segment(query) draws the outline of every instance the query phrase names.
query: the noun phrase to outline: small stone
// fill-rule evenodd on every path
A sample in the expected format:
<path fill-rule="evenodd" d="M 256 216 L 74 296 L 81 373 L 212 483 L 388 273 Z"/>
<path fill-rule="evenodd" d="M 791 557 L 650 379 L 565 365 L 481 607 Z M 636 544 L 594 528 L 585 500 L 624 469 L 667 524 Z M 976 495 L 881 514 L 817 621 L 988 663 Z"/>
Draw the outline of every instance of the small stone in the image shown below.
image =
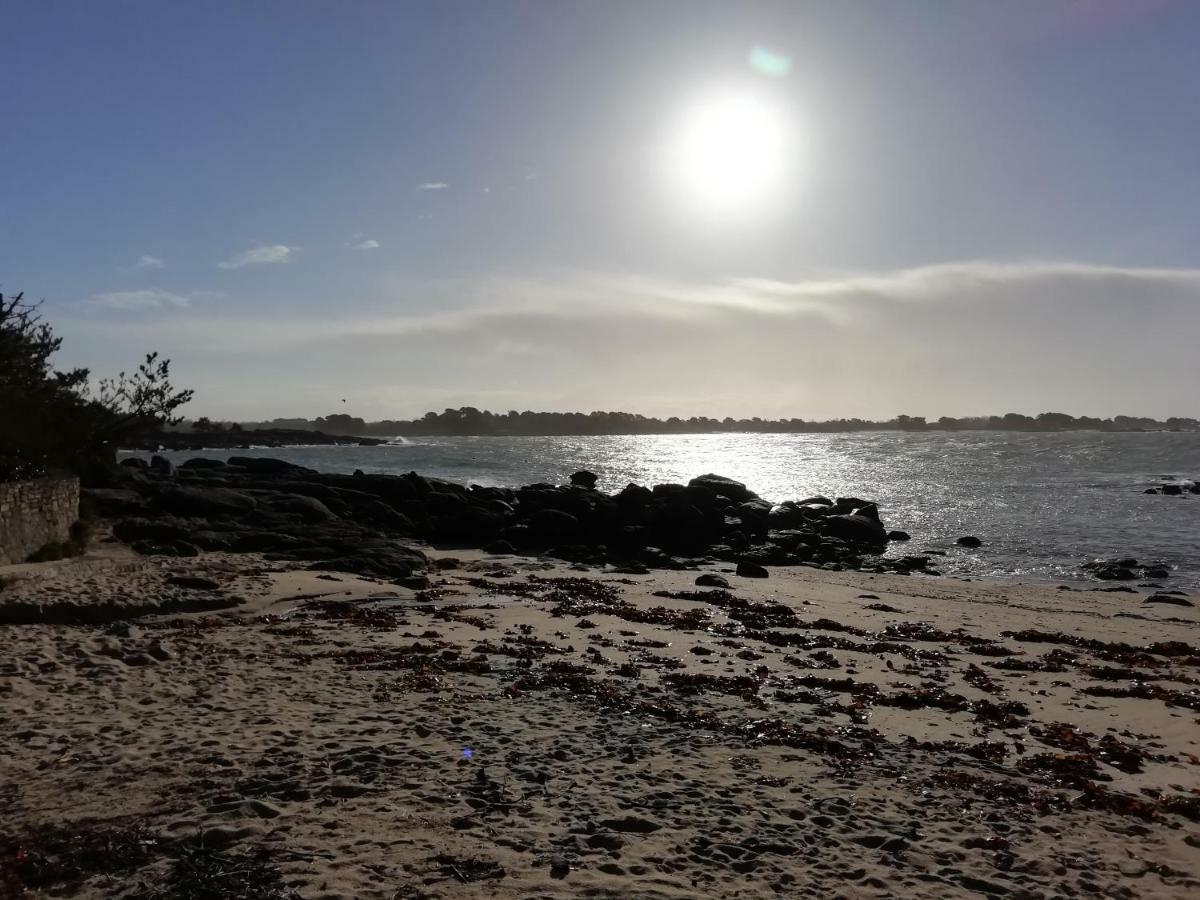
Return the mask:
<path fill-rule="evenodd" d="M 757 563 L 745 562 L 738 562 L 736 570 L 736 574 L 741 577 L 762 578 L 770 577 L 767 569 Z"/>

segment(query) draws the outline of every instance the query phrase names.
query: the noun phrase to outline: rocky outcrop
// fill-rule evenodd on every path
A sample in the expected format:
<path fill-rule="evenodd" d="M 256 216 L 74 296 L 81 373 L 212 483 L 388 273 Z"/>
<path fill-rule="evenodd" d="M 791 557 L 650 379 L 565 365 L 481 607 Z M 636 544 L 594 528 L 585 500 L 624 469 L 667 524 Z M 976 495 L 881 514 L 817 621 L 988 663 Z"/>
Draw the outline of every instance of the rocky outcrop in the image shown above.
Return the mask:
<path fill-rule="evenodd" d="M 186 555 L 202 551 L 257 552 L 322 568 L 396 580 L 418 577 L 427 565 L 423 554 L 405 545 L 406 539 L 480 547 L 495 553 L 545 553 L 568 561 L 612 565 L 631 572 L 654 568 L 678 569 L 701 556 L 726 561 L 750 577 L 760 577 L 766 566 L 795 565 L 894 572 L 931 571 L 927 557 L 884 558 L 889 538 L 875 503 L 852 497 L 831 500 L 819 496 L 772 505 L 736 480 L 709 472 L 684 484 L 630 485 L 612 495 L 597 490 L 593 472 L 575 472 L 566 486 L 540 482 L 515 489 L 462 485 L 413 473 L 398 475 L 321 473 L 276 459 L 234 456 L 226 460 L 189 459 L 168 475 L 139 466 L 123 467 L 123 485 L 95 497 L 117 521 L 114 534 L 144 553 Z"/>

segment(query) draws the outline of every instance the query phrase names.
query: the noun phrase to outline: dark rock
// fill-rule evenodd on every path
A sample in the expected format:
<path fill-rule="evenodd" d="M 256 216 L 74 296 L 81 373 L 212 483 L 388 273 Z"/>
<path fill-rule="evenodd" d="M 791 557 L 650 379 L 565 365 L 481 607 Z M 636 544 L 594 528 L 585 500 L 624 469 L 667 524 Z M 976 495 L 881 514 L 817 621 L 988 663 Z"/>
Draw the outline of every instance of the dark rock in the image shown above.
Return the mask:
<path fill-rule="evenodd" d="M 266 499 L 265 505 L 274 512 L 287 513 L 300 516 L 301 520 L 308 523 L 317 523 L 328 522 L 339 518 L 326 505 L 316 498 L 297 494 L 284 493 L 269 495 Z"/>
<path fill-rule="evenodd" d="M 982 546 L 982 541 L 978 538 L 974 536 L 964 536 L 957 539 L 955 543 L 960 546 L 970 548 L 976 548 Z"/>
<path fill-rule="evenodd" d="M 158 504 L 167 511 L 178 515 L 203 517 L 214 516 L 239 516 L 255 508 L 257 504 L 252 497 L 229 489 L 176 485 L 164 489 L 158 496 Z"/>
<path fill-rule="evenodd" d="M 1177 496 L 1184 493 L 1182 486 L 1175 484 L 1164 484 L 1161 489 L 1161 493 L 1164 495 L 1170 495 Z"/>
<path fill-rule="evenodd" d="M 539 509 L 529 517 L 528 523 L 531 536 L 535 539 L 558 539 L 574 537 L 579 531 L 580 521 L 571 514 L 555 509 Z"/>
<path fill-rule="evenodd" d="M 909 534 L 902 530 L 892 530 L 887 533 L 888 541 L 907 541 L 911 539 Z"/>
<path fill-rule="evenodd" d="M 584 470 L 573 473 L 570 477 L 570 484 L 590 490 L 595 489 L 598 478 L 594 473 Z"/>
<path fill-rule="evenodd" d="M 737 576 L 756 578 L 767 578 L 769 574 L 768 570 L 761 565 L 751 562 L 744 561 L 737 563 L 736 572 Z"/>
<path fill-rule="evenodd" d="M 1145 566 L 1143 569 L 1143 577 L 1157 579 L 1168 578 L 1171 572 L 1166 567 L 1156 566 Z"/>
<path fill-rule="evenodd" d="M 742 502 L 757 499 L 757 495 L 747 489 L 744 484 L 725 477 L 709 473 L 692 479 L 688 483 L 688 487 L 698 488 L 714 495 L 724 496 L 735 502 Z"/>
<path fill-rule="evenodd" d="M 710 573 L 706 573 L 696 577 L 695 584 L 699 586 L 719 588 L 724 588 L 726 589 L 730 587 L 728 580 L 722 576 Z"/>
<path fill-rule="evenodd" d="M 161 475 L 170 476 L 174 471 L 174 467 L 170 461 L 159 455 L 154 455 L 151 459 L 149 465 L 150 471 Z"/>
<path fill-rule="evenodd" d="M 172 576 L 167 579 L 167 583 L 172 586 L 179 587 L 191 590 L 219 590 L 221 585 L 214 580 L 207 578 L 196 576 Z"/>
<path fill-rule="evenodd" d="M 833 506 L 833 501 L 821 495 L 817 495 L 796 502 L 798 506 Z"/>
<path fill-rule="evenodd" d="M 818 527 L 822 535 L 839 538 L 850 544 L 874 547 L 881 547 L 887 544 L 887 534 L 878 520 L 865 516 L 854 514 L 838 514 L 829 516 L 820 521 Z"/>
<path fill-rule="evenodd" d="M 133 517 L 117 521 L 113 527 L 113 533 L 120 540 L 126 543 L 142 540 L 157 541 L 167 541 L 188 540 L 194 531 L 188 522 L 170 517 L 155 519 Z"/>
<path fill-rule="evenodd" d="M 1134 570 L 1137 566 L 1137 560 L 1132 558 L 1100 560 L 1083 564 L 1081 568 L 1100 580 L 1133 580 L 1137 578 Z"/>
<path fill-rule="evenodd" d="M 193 458 L 183 462 L 180 466 L 180 470 L 213 469 L 225 469 L 227 464 L 221 460 L 206 458 Z"/>
<path fill-rule="evenodd" d="M 642 562 L 634 561 L 628 561 L 611 567 L 611 572 L 615 574 L 646 575 L 650 573 L 650 568 Z"/>
<path fill-rule="evenodd" d="M 131 548 L 142 555 L 157 555 L 179 557 L 194 557 L 199 555 L 200 551 L 195 545 L 182 541 L 163 541 L 139 540 L 131 543 Z"/>
<path fill-rule="evenodd" d="M 90 504 L 97 514 L 104 517 L 115 517 L 138 514 L 145 511 L 147 504 L 145 498 L 136 492 L 131 490 L 104 488 L 93 488 L 81 490 L 81 499 Z"/>
<path fill-rule="evenodd" d="M 1185 607 L 1193 607 L 1194 605 L 1190 600 L 1168 593 L 1155 593 L 1146 598 L 1143 602 L 1146 604 L 1167 604 Z"/>
<path fill-rule="evenodd" d="M 120 465 L 125 467 L 136 468 L 140 470 L 148 470 L 149 467 L 147 461 L 140 457 L 129 457 L 120 461 Z"/>
<path fill-rule="evenodd" d="M 227 460 L 229 465 L 242 468 L 249 472 L 257 474 L 287 474 L 291 475 L 306 474 L 316 474 L 314 470 L 278 459 L 262 457 L 231 457 Z"/>

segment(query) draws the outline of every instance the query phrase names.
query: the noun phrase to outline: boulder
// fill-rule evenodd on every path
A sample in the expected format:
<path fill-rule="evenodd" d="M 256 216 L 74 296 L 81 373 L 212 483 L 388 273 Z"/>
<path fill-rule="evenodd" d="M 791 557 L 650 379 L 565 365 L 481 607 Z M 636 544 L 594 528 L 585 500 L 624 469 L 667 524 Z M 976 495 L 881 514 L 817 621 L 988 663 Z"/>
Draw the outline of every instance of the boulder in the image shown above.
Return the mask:
<path fill-rule="evenodd" d="M 89 504 L 99 516 L 108 518 L 138 514 L 145 511 L 147 504 L 145 499 L 135 491 L 122 489 L 90 488 L 81 491 L 81 500 Z"/>
<path fill-rule="evenodd" d="M 759 499 L 740 503 L 736 508 L 737 515 L 743 522 L 753 525 L 761 525 L 766 523 L 772 511 L 772 505 L 767 501 Z"/>
<path fill-rule="evenodd" d="M 702 489 L 714 495 L 724 496 L 735 502 L 743 502 L 758 499 L 756 494 L 748 489 L 744 484 L 723 476 L 710 473 L 691 479 L 688 483 L 688 487 Z"/>
<path fill-rule="evenodd" d="M 901 541 L 899 542 L 907 541 L 911 539 L 909 534 L 902 530 L 892 530 L 887 533 L 888 541 Z"/>
<path fill-rule="evenodd" d="M 1177 496 L 1183 494 L 1183 489 L 1181 485 L 1175 484 L 1164 484 L 1161 489 L 1161 493 L 1164 495 L 1170 495 Z"/>
<path fill-rule="evenodd" d="M 227 464 L 222 460 L 207 458 L 192 458 L 182 463 L 179 468 L 188 470 L 209 469 L 225 469 Z"/>
<path fill-rule="evenodd" d="M 178 515 L 203 517 L 216 516 L 240 516 L 256 507 L 256 501 L 248 495 L 229 489 L 221 488 L 174 485 L 161 491 L 158 496 L 158 503 L 164 510 Z"/>
<path fill-rule="evenodd" d="M 590 490 L 594 490 L 599 477 L 590 471 L 582 470 L 574 473 L 570 476 L 570 484 Z"/>
<path fill-rule="evenodd" d="M 322 502 L 315 498 L 296 494 L 285 493 L 269 495 L 265 505 L 271 510 L 275 512 L 299 515 L 302 521 L 309 523 L 329 522 L 339 518 Z"/>
<path fill-rule="evenodd" d="M 736 569 L 736 574 L 741 577 L 762 578 L 768 578 L 769 574 L 766 568 L 756 563 L 743 561 L 738 563 Z"/>
<path fill-rule="evenodd" d="M 297 475 L 307 473 L 316 474 L 314 470 L 278 459 L 263 457 L 229 457 L 228 464 L 232 466 L 237 466 L 255 474 L 266 474 L 270 475 L 281 474 Z"/>
<path fill-rule="evenodd" d="M 165 542 L 190 540 L 193 530 L 192 526 L 187 522 L 170 517 L 155 519 L 132 517 L 117 521 L 113 527 L 113 534 L 120 540 L 129 544 L 139 541 Z"/>
<path fill-rule="evenodd" d="M 968 548 L 976 548 L 982 546 L 982 541 L 977 537 L 968 535 L 958 538 L 955 543 L 960 546 Z"/>
<path fill-rule="evenodd" d="M 540 509 L 533 513 L 528 520 L 529 532 L 534 539 L 560 539 L 574 536 L 579 532 L 580 526 L 579 520 L 575 516 L 557 509 Z"/>
<path fill-rule="evenodd" d="M 390 545 L 363 548 L 353 555 L 342 556 L 315 562 L 308 567 L 310 570 L 335 571 L 394 579 L 406 578 L 428 567 L 428 560 L 423 553 L 415 549 L 398 545 Z"/>
<path fill-rule="evenodd" d="M 695 583 L 697 586 L 728 589 L 730 585 L 727 579 L 720 575 L 710 573 L 705 573 L 696 578 Z"/>
<path fill-rule="evenodd" d="M 841 539 L 849 544 L 874 547 L 881 547 L 887 544 L 887 534 L 878 520 L 866 516 L 854 514 L 839 514 L 825 517 L 817 524 L 822 535 Z"/>

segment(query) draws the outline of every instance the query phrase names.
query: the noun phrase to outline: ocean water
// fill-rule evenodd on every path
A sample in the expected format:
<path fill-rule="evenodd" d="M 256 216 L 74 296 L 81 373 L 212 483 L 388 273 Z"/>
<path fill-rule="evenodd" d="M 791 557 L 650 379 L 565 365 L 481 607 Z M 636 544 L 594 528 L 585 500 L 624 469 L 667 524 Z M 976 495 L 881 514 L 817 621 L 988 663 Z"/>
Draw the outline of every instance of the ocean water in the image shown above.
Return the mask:
<path fill-rule="evenodd" d="M 815 495 L 858 497 L 878 502 L 886 527 L 907 530 L 914 540 L 893 546 L 892 553 L 915 553 L 930 547 L 950 553 L 941 567 L 946 573 L 1060 582 L 1081 580 L 1080 563 L 1100 557 L 1120 556 L 1167 563 L 1173 570 L 1168 586 L 1200 592 L 1200 495 L 1168 496 L 1141 493 L 1171 477 L 1184 482 L 1200 477 L 1200 433 L 880 433 L 773 435 L 743 434 L 543 437 L 450 437 L 410 439 L 375 447 L 304 447 L 242 451 L 185 451 L 165 454 L 176 463 L 195 456 L 265 455 L 280 458 L 326 472 L 419 473 L 466 483 L 512 487 L 541 481 L 564 484 L 572 472 L 585 468 L 599 475 L 599 488 L 613 492 L 628 483 L 682 482 L 709 471 L 741 480 L 760 495 L 775 502 Z M 970 533 L 985 543 L 975 551 L 956 548 L 953 540 Z"/>

